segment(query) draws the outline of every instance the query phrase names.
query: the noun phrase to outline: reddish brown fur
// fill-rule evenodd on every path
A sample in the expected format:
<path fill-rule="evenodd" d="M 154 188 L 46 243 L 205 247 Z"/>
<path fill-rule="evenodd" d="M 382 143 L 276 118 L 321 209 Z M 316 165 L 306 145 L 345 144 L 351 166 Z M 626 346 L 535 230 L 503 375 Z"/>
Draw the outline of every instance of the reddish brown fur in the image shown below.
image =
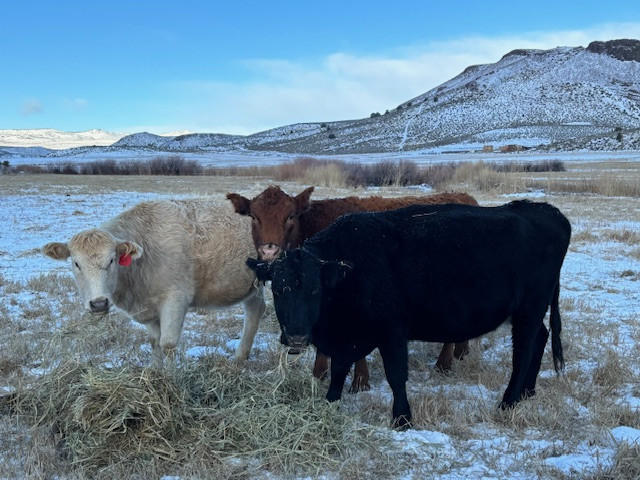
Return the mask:
<path fill-rule="evenodd" d="M 450 203 L 478 205 L 477 201 L 471 196 L 465 193 L 441 193 L 432 195 L 389 198 L 374 196 L 362 198 L 353 196 L 342 198 L 315 200 L 309 200 L 313 187 L 308 188 L 293 198 L 281 190 L 279 186 L 270 186 L 251 200 L 235 193 L 227 193 L 227 198 L 232 202 L 237 213 L 253 217 L 252 235 L 259 258 L 271 261 L 275 259 L 281 251 L 299 247 L 308 238 L 326 228 L 341 215 L 355 212 L 392 210 L 416 204 L 433 204 Z M 351 392 L 369 388 L 367 362 L 363 359 L 357 362 Z M 450 370 L 454 352 L 454 344 L 445 344 L 436 364 L 437 369 Z M 319 377 L 324 375 L 328 366 L 326 357 L 318 353 L 313 374 Z M 468 343 L 455 344 L 455 357 L 460 358 L 468 352 Z"/>

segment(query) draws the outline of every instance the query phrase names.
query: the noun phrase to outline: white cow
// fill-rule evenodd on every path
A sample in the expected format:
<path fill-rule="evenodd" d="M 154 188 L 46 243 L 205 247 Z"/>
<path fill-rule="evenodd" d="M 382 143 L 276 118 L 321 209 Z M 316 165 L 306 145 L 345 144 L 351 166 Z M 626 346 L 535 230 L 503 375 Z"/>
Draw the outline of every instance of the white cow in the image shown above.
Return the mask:
<path fill-rule="evenodd" d="M 236 352 L 236 358 L 242 360 L 248 357 L 265 305 L 262 286 L 257 282 L 254 274 L 245 264 L 246 259 L 255 253 L 248 220 L 236 214 L 226 203 L 196 199 L 190 200 L 143 202 L 123 212 L 98 228 L 86 230 L 74 235 L 68 243 L 51 242 L 43 247 L 43 253 L 53 259 L 66 260 L 70 257 L 74 278 L 84 306 L 93 314 L 106 314 L 112 304 L 125 311 L 135 320 L 145 325 L 157 360 L 162 360 L 162 353 L 175 349 L 180 338 L 187 307 L 221 307 L 243 302 L 245 315 L 242 338 Z"/>

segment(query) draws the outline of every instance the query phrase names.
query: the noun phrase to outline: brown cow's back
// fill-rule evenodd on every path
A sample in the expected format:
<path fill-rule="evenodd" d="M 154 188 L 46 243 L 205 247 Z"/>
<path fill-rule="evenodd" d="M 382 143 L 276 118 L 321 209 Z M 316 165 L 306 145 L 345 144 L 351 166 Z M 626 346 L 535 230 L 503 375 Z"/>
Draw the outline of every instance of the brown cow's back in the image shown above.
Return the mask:
<path fill-rule="evenodd" d="M 353 196 L 342 198 L 337 198 L 311 201 L 307 210 L 300 214 L 300 236 L 292 241 L 291 248 L 299 247 L 306 239 L 325 229 L 340 216 L 349 213 L 371 211 L 384 211 L 393 210 L 416 204 L 437 204 L 450 203 L 474 205 L 478 205 L 477 201 L 471 196 L 465 193 L 440 193 L 426 196 L 408 196 L 393 198 L 389 198 L 377 196 L 365 197 L 357 197 Z"/>

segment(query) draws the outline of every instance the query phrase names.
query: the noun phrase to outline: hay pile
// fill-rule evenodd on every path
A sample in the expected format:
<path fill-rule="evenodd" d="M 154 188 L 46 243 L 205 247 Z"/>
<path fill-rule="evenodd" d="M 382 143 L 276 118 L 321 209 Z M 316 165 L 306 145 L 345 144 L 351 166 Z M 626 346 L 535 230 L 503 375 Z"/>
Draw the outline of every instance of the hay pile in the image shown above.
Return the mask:
<path fill-rule="evenodd" d="M 150 471 L 169 474 L 189 468 L 203 472 L 223 469 L 230 478 L 268 472 L 289 475 L 306 475 L 339 470 L 347 462 L 373 451 L 380 451 L 384 438 L 339 409 L 336 404 L 328 404 L 317 390 L 316 381 L 307 369 L 287 367 L 285 358 L 276 369 L 261 373 L 251 372 L 216 355 L 183 361 L 161 370 L 129 366 L 111 369 L 70 362 L 61 365 L 18 394 L 17 409 L 37 428 L 52 432 L 71 469 L 91 475 L 130 471 Z"/>

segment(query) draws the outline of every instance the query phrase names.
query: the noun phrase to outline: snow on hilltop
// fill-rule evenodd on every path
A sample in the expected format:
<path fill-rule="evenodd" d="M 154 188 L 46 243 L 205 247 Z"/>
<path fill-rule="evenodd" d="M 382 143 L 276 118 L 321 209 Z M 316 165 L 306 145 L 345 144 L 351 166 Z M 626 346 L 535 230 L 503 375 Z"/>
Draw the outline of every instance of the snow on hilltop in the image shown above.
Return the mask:
<path fill-rule="evenodd" d="M 559 47 L 551 50 L 516 50 L 506 54 L 495 64 L 471 66 L 449 81 L 379 116 L 361 120 L 327 123 L 322 130 L 318 124 L 305 135 L 272 137 L 272 141 L 255 147 L 289 152 L 342 154 L 439 149 L 451 144 L 481 146 L 485 144 L 502 145 L 508 143 L 516 143 L 530 147 L 589 136 L 615 135 L 616 129 L 635 130 L 640 126 L 640 40 L 624 40 L 608 42 L 594 42 L 586 48 Z"/>
<path fill-rule="evenodd" d="M 79 132 L 67 132 L 51 129 L 9 129 L 7 130 L 0 130 L 0 146 L 5 147 L 42 147 L 50 149 L 65 149 L 84 146 L 108 146 L 119 140 L 124 135 L 97 129 Z"/>
<path fill-rule="evenodd" d="M 245 137 L 234 135 L 197 133 L 191 133 L 174 136 L 161 136 L 145 132 L 125 136 L 117 142 L 113 144 L 113 147 L 139 147 L 172 151 L 188 151 L 197 150 L 202 148 L 228 145 L 235 144 L 237 140 Z"/>
<path fill-rule="evenodd" d="M 297 154 L 352 154 L 418 151 L 431 152 L 477 149 L 485 145 L 499 146 L 510 144 L 547 150 L 607 149 L 618 150 L 636 150 L 639 143 L 640 115 L 640 40 L 612 40 L 605 42 L 593 42 L 586 47 L 560 47 L 549 50 L 513 50 L 492 64 L 470 66 L 457 76 L 437 87 L 381 114 L 377 113 L 368 118 L 347 121 L 299 124 L 284 126 L 247 136 L 201 133 L 161 136 L 143 132 L 123 137 L 97 130 L 88 132 L 68 133 L 51 130 L 0 130 L 0 155 L 21 155 L 14 150 L 10 151 L 3 146 L 38 146 L 50 148 L 65 148 L 61 145 L 112 145 L 108 147 L 91 147 L 97 155 L 101 148 L 111 151 L 166 151 L 171 152 L 252 151 Z M 70 156 L 79 154 L 70 150 Z"/>

